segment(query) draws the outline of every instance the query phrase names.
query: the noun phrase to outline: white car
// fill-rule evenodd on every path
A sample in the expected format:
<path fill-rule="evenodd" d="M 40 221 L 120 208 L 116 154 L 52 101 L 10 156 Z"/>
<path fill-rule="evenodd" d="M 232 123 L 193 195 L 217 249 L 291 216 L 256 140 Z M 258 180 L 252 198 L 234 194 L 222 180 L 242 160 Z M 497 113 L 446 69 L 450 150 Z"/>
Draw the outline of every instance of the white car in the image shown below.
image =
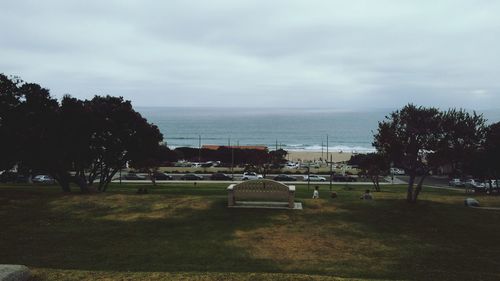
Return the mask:
<path fill-rule="evenodd" d="M 405 171 L 403 169 L 395 168 L 390 168 L 390 173 L 394 175 L 405 175 Z"/>
<path fill-rule="evenodd" d="M 55 182 L 54 178 L 48 175 L 38 175 L 32 178 L 33 183 L 50 184 L 54 184 Z"/>
<path fill-rule="evenodd" d="M 304 181 L 316 181 L 323 182 L 327 180 L 325 179 L 327 178 L 316 175 L 311 175 L 307 176 L 304 176 Z"/>
<path fill-rule="evenodd" d="M 449 181 L 449 186 L 458 187 L 464 186 L 465 183 L 460 180 L 462 179 L 457 178 L 453 178 L 453 179 Z"/>
<path fill-rule="evenodd" d="M 288 162 L 285 167 L 285 168 L 290 169 L 298 169 L 300 167 L 299 163 Z"/>
<path fill-rule="evenodd" d="M 485 184 L 483 183 L 473 179 L 470 179 L 465 182 L 465 186 L 468 188 L 479 189 L 483 189 L 485 188 Z"/>
<path fill-rule="evenodd" d="M 261 179 L 263 178 L 262 175 L 258 175 L 257 173 L 253 172 L 245 172 L 242 177 L 242 180 L 252 180 Z"/>

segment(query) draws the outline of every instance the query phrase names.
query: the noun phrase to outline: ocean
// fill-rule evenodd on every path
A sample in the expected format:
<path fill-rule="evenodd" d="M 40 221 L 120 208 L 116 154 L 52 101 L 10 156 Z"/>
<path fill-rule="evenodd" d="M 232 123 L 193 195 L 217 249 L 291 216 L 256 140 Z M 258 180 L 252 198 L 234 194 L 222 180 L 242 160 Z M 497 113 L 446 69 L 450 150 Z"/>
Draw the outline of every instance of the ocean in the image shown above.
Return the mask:
<path fill-rule="evenodd" d="M 357 152 L 367 152 L 374 151 L 372 144 L 374 132 L 376 131 L 379 122 L 394 109 L 364 111 L 316 109 L 236 108 L 171 107 L 138 107 L 137 111 L 151 122 L 158 126 L 168 146 L 172 148 L 185 146 L 190 147 L 198 147 L 201 135 L 201 144 L 230 145 L 264 145 L 273 150 L 278 142 L 278 148 L 298 151 L 302 150 L 321 151 L 322 147 L 326 150 L 326 142 L 328 137 L 330 151 Z M 500 110 L 481 112 L 492 122 L 500 122 Z"/>

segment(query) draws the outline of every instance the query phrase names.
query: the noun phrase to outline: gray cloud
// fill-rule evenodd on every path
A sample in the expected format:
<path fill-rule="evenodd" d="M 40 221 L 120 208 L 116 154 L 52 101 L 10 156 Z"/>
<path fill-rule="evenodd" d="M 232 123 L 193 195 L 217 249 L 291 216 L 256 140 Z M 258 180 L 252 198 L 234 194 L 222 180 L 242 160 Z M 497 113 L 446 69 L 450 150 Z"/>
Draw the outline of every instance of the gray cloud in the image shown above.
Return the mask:
<path fill-rule="evenodd" d="M 0 12 L 0 39 L 0 72 L 19 75 L 28 81 L 37 82 L 51 89 L 53 95 L 60 96 L 67 93 L 84 98 L 99 94 L 121 95 L 139 105 L 200 106 L 256 106 L 352 108 L 395 107 L 410 102 L 443 107 L 490 108 L 500 105 L 500 86 L 497 78 L 500 68 L 500 39 L 497 35 L 500 28 L 500 1 L 228 1 L 201 1 L 43 1 L 12 1 L 3 3 Z"/>

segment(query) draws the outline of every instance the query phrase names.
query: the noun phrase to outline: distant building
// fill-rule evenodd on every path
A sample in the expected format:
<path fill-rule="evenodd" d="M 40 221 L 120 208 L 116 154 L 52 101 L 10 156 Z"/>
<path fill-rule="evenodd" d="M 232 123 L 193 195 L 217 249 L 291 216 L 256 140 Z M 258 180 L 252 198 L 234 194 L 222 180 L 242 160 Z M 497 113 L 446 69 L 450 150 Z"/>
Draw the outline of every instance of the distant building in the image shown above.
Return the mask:
<path fill-rule="evenodd" d="M 269 147 L 265 146 L 236 146 L 218 145 L 204 145 L 203 144 L 202 149 L 217 150 L 222 147 L 232 149 L 245 149 L 260 150 L 267 151 Z"/>

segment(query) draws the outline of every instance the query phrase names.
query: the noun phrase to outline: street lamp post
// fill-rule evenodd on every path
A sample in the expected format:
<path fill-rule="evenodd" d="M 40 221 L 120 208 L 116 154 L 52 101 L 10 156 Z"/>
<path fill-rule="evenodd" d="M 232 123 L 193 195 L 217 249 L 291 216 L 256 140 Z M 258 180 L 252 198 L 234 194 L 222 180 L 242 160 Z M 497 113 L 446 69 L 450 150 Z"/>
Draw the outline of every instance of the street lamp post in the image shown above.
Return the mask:
<path fill-rule="evenodd" d="M 331 161 L 327 162 L 330 166 L 330 183 L 329 187 L 330 191 L 332 191 L 332 187 L 333 175 L 333 169 L 332 167 L 333 163 L 332 156 L 330 156 L 330 160 Z"/>
<path fill-rule="evenodd" d="M 310 167 L 308 163 L 307 169 L 308 179 L 307 183 L 308 191 L 310 190 Z"/>

